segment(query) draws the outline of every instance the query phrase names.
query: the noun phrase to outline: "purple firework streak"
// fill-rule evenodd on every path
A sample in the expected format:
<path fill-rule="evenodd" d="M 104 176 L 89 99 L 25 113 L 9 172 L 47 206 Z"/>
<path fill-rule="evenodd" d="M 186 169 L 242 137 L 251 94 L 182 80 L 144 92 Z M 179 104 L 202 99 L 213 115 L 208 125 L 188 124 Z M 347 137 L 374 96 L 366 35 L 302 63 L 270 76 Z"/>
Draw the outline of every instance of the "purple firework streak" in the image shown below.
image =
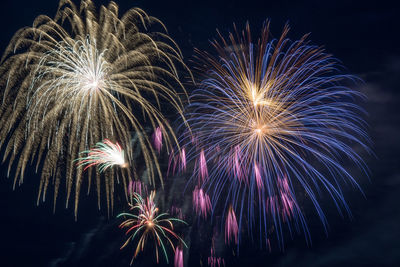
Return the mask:
<path fill-rule="evenodd" d="M 236 244 L 238 243 L 238 226 L 236 216 L 234 211 L 232 207 L 230 207 L 228 213 L 227 217 L 226 215 L 225 230 L 225 243 L 228 244 L 232 242 Z"/>
<path fill-rule="evenodd" d="M 183 258 L 183 252 L 182 248 L 178 246 L 175 250 L 174 265 L 174 267 L 184 267 Z"/>
<path fill-rule="evenodd" d="M 163 138 L 162 135 L 162 130 L 160 126 L 159 127 L 158 126 L 153 134 L 152 138 L 154 147 L 155 147 L 156 151 L 160 154 L 162 147 Z"/>
<path fill-rule="evenodd" d="M 203 189 L 196 187 L 193 192 L 193 205 L 195 210 L 197 214 L 205 219 L 206 219 L 211 210 L 211 202 L 209 196 L 205 193 L 204 193 Z"/>

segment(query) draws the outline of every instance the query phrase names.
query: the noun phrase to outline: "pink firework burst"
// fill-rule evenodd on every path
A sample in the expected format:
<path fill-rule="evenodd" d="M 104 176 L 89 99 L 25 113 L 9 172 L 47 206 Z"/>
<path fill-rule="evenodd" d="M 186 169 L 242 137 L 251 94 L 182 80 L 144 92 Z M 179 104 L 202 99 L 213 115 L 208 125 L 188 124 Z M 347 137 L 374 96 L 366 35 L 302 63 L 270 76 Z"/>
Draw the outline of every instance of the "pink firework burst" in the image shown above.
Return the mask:
<path fill-rule="evenodd" d="M 171 210 L 171 215 L 175 216 L 176 217 L 181 220 L 184 220 L 184 216 L 181 208 L 178 207 L 174 205 L 172 205 Z"/>
<path fill-rule="evenodd" d="M 208 172 L 207 165 L 205 157 L 204 150 L 201 150 L 199 158 L 198 167 L 199 165 L 199 183 L 201 183 L 205 181 L 208 177 Z"/>
<path fill-rule="evenodd" d="M 232 168 L 234 177 L 235 177 L 240 181 L 244 181 L 246 176 L 245 175 L 245 171 L 243 170 L 244 166 L 243 167 L 241 163 L 242 159 L 241 151 L 239 146 L 235 146 L 232 159 L 233 159 L 233 164 Z"/>
<path fill-rule="evenodd" d="M 236 216 L 232 206 L 229 207 L 228 215 L 226 216 L 225 229 L 225 243 L 228 244 L 232 242 L 234 242 L 236 245 L 238 242 L 238 226 Z"/>
<path fill-rule="evenodd" d="M 199 188 L 196 186 L 193 192 L 193 205 L 196 213 L 200 216 L 206 219 L 211 209 L 211 204 L 209 196 L 204 192 L 202 188 Z"/>
<path fill-rule="evenodd" d="M 174 267 L 182 267 L 184 266 L 183 261 L 183 252 L 182 248 L 178 246 L 175 250 L 174 265 Z"/>
<path fill-rule="evenodd" d="M 208 265 L 211 267 L 220 267 L 225 266 L 225 263 L 224 258 L 215 255 L 215 253 L 214 246 L 211 247 L 211 252 L 209 257 L 208 258 Z"/>
<path fill-rule="evenodd" d="M 147 191 L 144 184 L 139 180 L 131 180 L 129 183 L 128 187 L 128 191 L 129 195 L 134 195 L 134 193 L 141 195 L 142 195 L 143 191 Z"/>
<path fill-rule="evenodd" d="M 296 203 L 294 199 L 293 200 L 293 195 L 290 189 L 287 177 L 285 175 L 284 178 L 278 178 L 278 186 L 280 191 L 281 209 L 282 217 L 285 219 L 290 219 L 293 213 L 293 209 L 296 207 Z"/>
<path fill-rule="evenodd" d="M 153 144 L 157 152 L 160 154 L 162 147 L 163 136 L 162 135 L 162 129 L 160 126 L 156 128 L 155 132 L 154 132 L 152 137 L 153 141 Z"/>
<path fill-rule="evenodd" d="M 259 167 L 257 163 L 255 163 L 254 166 L 254 175 L 256 182 L 256 183 L 258 190 L 262 190 L 264 186 L 263 184 L 261 175 Z"/>
<path fill-rule="evenodd" d="M 181 171 L 185 171 L 186 169 L 186 152 L 185 148 L 182 148 L 180 155 L 180 165 Z"/>
<path fill-rule="evenodd" d="M 175 174 L 177 170 L 181 172 L 187 171 L 186 170 L 187 163 L 186 160 L 186 151 L 184 147 L 177 153 L 175 153 L 173 149 L 170 155 L 169 154 L 169 158 L 167 174 L 172 173 L 173 176 Z"/>

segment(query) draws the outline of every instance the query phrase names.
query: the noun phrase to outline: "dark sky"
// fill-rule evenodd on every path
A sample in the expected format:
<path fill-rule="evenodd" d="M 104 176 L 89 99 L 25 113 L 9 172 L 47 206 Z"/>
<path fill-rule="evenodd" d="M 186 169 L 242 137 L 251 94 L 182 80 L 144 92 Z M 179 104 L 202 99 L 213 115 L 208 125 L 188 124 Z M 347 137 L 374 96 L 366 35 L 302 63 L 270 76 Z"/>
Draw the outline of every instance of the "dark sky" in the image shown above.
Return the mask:
<path fill-rule="evenodd" d="M 365 83 L 359 89 L 369 98 L 362 104 L 369 114 L 366 119 L 370 126 L 369 131 L 376 156 L 365 157 L 371 171 L 370 181 L 361 177 L 360 183 L 365 193 L 365 199 L 359 192 L 349 191 L 347 196 L 353 212 L 353 219 L 342 218 L 334 212 L 327 212 L 330 225 L 329 236 L 325 235 L 317 221 L 311 221 L 310 226 L 313 242 L 312 247 L 307 247 L 302 236 L 295 236 L 293 240 L 289 239 L 284 252 L 276 251 L 268 253 L 251 243 L 245 245 L 239 257 L 231 257 L 226 260 L 229 266 L 400 266 L 400 97 L 400 79 L 399 10 L 391 1 L 255 1 L 251 0 L 233 1 L 151 1 L 117 0 L 122 11 L 135 6 L 141 7 L 149 14 L 162 20 L 183 51 L 186 60 L 193 56 L 193 48 L 210 49 L 209 40 L 216 37 L 216 27 L 223 33 L 232 30 L 232 22 L 242 26 L 248 20 L 256 34 L 267 17 L 271 20 L 272 33 L 277 37 L 285 23 L 289 22 L 291 27 L 290 38 L 296 39 L 307 33 L 311 33 L 310 38 L 314 44 L 323 45 L 328 51 L 341 60 L 349 72 L 362 78 Z M 64 209 L 60 203 L 54 215 L 51 201 L 36 207 L 38 176 L 28 176 L 22 186 L 12 190 L 12 179 L 6 179 L 6 164 L 0 165 L 0 266 L 128 266 L 131 251 L 119 251 L 122 234 L 116 226 L 118 222 L 112 218 L 108 220 L 106 210 L 97 211 L 94 194 L 88 197 L 82 196 L 78 222 L 74 220 L 72 209 Z M 0 48 L 2 52 L 15 31 L 24 26 L 31 25 L 35 17 L 41 14 L 54 15 L 58 4 L 57 0 L 2 0 L 0 15 L 1 34 L 0 39 Z M 190 266 L 199 266 L 199 257 L 192 248 L 187 254 Z M 152 266 L 153 261 L 142 257 L 135 266 Z M 98 3 L 107 3 L 107 1 L 94 1 Z M 124 207 L 116 207 L 117 212 Z"/>

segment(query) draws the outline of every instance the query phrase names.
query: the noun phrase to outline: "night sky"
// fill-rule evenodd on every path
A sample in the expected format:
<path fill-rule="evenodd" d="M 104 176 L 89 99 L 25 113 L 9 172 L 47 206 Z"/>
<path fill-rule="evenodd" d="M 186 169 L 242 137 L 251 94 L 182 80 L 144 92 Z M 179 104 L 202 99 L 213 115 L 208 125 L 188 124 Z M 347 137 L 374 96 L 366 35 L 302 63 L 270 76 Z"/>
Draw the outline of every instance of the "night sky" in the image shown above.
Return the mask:
<path fill-rule="evenodd" d="M 193 48 L 212 51 L 209 41 L 216 37 L 216 28 L 225 33 L 233 30 L 233 23 L 241 27 L 249 20 L 253 33 L 258 34 L 264 20 L 271 19 L 271 31 L 275 37 L 279 36 L 286 22 L 292 27 L 288 37 L 294 40 L 309 32 L 312 44 L 321 45 L 343 63 L 349 73 L 359 76 L 364 81 L 357 89 L 367 96 L 366 101 L 358 103 L 369 113 L 365 118 L 369 125 L 368 131 L 373 142 L 372 149 L 376 155 L 363 155 L 371 173 L 369 178 L 362 175 L 357 179 L 364 191 L 365 196 L 358 191 L 349 189 L 345 194 L 352 211 L 353 218 L 342 217 L 328 205 L 324 206 L 329 222 L 329 231 L 327 236 L 315 212 L 308 216 L 313 245 L 308 246 L 303 236 L 299 235 L 287 238 L 284 252 L 274 247 L 271 253 L 248 240 L 241 248 L 239 256 L 231 256 L 237 251 L 225 250 L 227 266 L 400 266 L 400 89 L 399 9 L 390 1 L 278 1 L 255 1 L 251 0 L 233 1 L 151 1 L 117 0 L 121 13 L 132 7 L 141 7 L 149 14 L 158 18 L 167 26 L 169 34 L 175 39 L 189 65 L 194 56 Z M 0 166 L 0 266 L 129 266 L 132 249 L 118 250 L 125 238 L 117 226 L 119 222 L 114 215 L 127 208 L 122 201 L 116 203 L 114 214 L 108 218 L 106 207 L 98 211 L 95 191 L 88 196 L 81 194 L 78 218 L 75 222 L 73 208 L 64 209 L 64 196 L 60 195 L 57 211 L 53 215 L 51 199 L 36 207 L 37 190 L 39 183 L 39 176 L 28 170 L 24 183 L 13 191 L 13 179 L 6 176 L 7 162 Z M 54 15 L 58 5 L 57 0 L 22 0 L 16 1 L 2 0 L 0 15 L 1 32 L 0 39 L 1 54 L 15 32 L 22 27 L 31 25 L 35 17 L 41 14 Z M 203 267 L 209 248 L 195 240 L 195 232 L 203 230 L 201 226 L 192 225 L 192 246 L 185 254 L 187 266 L 200 266 L 200 258 L 203 257 Z M 157 266 L 151 251 L 135 260 L 134 266 Z M 95 1 L 99 5 L 109 1 Z"/>

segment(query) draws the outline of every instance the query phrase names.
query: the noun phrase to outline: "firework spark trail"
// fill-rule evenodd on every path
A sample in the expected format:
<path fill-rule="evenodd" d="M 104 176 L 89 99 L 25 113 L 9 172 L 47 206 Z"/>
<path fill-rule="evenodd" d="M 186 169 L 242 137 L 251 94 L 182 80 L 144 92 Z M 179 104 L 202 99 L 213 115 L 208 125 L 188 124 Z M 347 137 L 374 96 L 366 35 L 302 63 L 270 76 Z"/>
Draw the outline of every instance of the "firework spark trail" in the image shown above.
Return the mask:
<path fill-rule="evenodd" d="M 238 242 L 238 226 L 237 222 L 236 215 L 232 207 L 231 205 L 228 211 L 228 215 L 226 216 L 225 229 L 225 243 L 228 244 L 232 242 L 235 244 L 239 243 Z"/>
<path fill-rule="evenodd" d="M 204 189 L 199 188 L 196 186 L 193 192 L 193 206 L 195 211 L 197 215 L 205 219 L 206 219 L 208 215 L 211 211 L 211 202 L 209 196 L 202 190 Z"/>
<path fill-rule="evenodd" d="M 240 148 L 239 146 L 235 146 L 234 151 L 234 156 L 232 157 L 233 161 L 232 167 L 231 168 L 233 171 L 233 176 L 239 180 L 241 183 L 241 181 L 245 181 L 246 177 L 245 174 L 246 172 L 242 169 L 246 166 L 242 166 L 241 161 L 242 161 L 242 157 L 241 153 Z M 216 150 L 219 151 L 220 149 Z"/>
<path fill-rule="evenodd" d="M 168 153 L 177 142 L 175 135 L 167 120 L 161 112 L 161 105 L 169 104 L 183 119 L 183 106 L 180 95 L 187 96 L 178 76 L 178 69 L 187 70 L 178 47 L 175 43 L 165 32 L 165 26 L 156 18 L 147 15 L 142 9 L 132 8 L 120 17 L 118 6 L 114 1 L 97 9 L 91 0 L 82 0 L 79 7 L 69 0 L 61 0 L 54 19 L 43 15 L 36 18 L 32 27 L 23 28 L 16 33 L 10 42 L 0 62 L 0 147 L 5 145 L 5 154 L 3 160 L 9 159 L 9 173 L 16 162 L 16 171 L 14 186 L 23 182 L 25 169 L 30 161 L 36 161 L 36 170 L 41 170 L 41 176 L 38 199 L 44 199 L 49 185 L 54 183 L 54 207 L 60 185 L 66 183 L 67 205 L 73 189 L 75 189 L 75 215 L 77 211 L 80 190 L 83 179 L 83 170 L 74 168 L 74 161 L 80 151 L 86 150 L 105 138 L 119 140 L 123 144 L 130 144 L 131 131 L 137 134 L 144 161 L 149 173 L 150 182 L 154 184 L 156 177 L 162 177 L 156 154 L 144 128 L 144 121 L 154 129 L 160 126 L 164 145 Z M 95 181 L 100 206 L 100 191 L 104 183 L 108 209 L 113 205 L 113 195 L 116 180 L 122 181 L 126 195 L 129 177 L 114 177 L 113 173 L 97 175 Z M 125 155 L 129 161 L 133 159 L 128 147 Z"/>
<path fill-rule="evenodd" d="M 183 213 L 182 208 L 178 207 L 174 205 L 172 205 L 171 210 L 171 215 L 178 218 L 178 219 L 183 220 L 185 219 L 185 217 Z"/>
<path fill-rule="evenodd" d="M 161 127 L 157 127 L 154 133 L 153 134 L 153 144 L 155 148 L 158 153 L 159 154 L 160 154 L 162 147 L 162 132 Z"/>
<path fill-rule="evenodd" d="M 170 174 L 175 175 L 176 171 L 176 166 L 177 168 L 179 156 L 176 155 L 173 150 L 173 152 L 169 155 L 168 166 L 167 172 L 168 176 Z"/>
<path fill-rule="evenodd" d="M 128 192 L 131 197 L 133 197 L 135 193 L 141 195 L 146 194 L 147 192 L 147 188 L 145 184 L 144 184 L 139 180 L 131 180 L 128 185 Z"/>
<path fill-rule="evenodd" d="M 182 148 L 180 154 L 180 163 L 181 163 L 180 167 L 182 172 L 186 171 L 186 165 L 187 167 L 186 158 L 186 152 L 185 148 Z"/>
<path fill-rule="evenodd" d="M 289 186 L 287 177 L 283 177 L 285 178 L 278 178 L 278 185 L 280 188 L 280 194 L 282 210 L 282 217 L 287 220 L 290 219 L 291 215 L 293 212 L 296 204 L 292 196 L 293 194 Z"/>
<path fill-rule="evenodd" d="M 183 252 L 182 248 L 178 247 L 177 247 L 175 251 L 174 266 L 175 267 L 184 267 L 183 258 Z"/>
<path fill-rule="evenodd" d="M 144 199 L 138 194 L 134 193 L 134 203 L 131 207 L 131 211 L 137 211 L 137 215 L 132 213 L 122 213 L 117 216 L 117 218 L 124 217 L 128 218 L 120 224 L 120 228 L 127 228 L 126 235 L 130 235 L 126 242 L 122 245 L 121 249 L 127 246 L 130 242 L 134 242 L 136 237 L 139 239 L 131 262 L 132 265 L 134 259 L 136 258 L 140 251 L 143 251 L 149 239 L 153 239 L 155 250 L 157 264 L 159 261 L 159 247 L 161 248 L 167 262 L 169 262 L 166 247 L 166 245 L 170 245 L 175 252 L 176 248 L 170 237 L 171 236 L 177 240 L 181 244 L 187 247 L 184 241 L 174 231 L 174 226 L 173 222 L 178 222 L 186 224 L 185 222 L 179 219 L 168 217 L 168 213 L 160 213 L 154 201 L 155 195 L 155 191 L 151 191 L 149 198 Z"/>
<path fill-rule="evenodd" d="M 84 170 L 85 170 L 92 166 L 98 166 L 100 172 L 103 172 L 109 168 L 115 165 L 119 165 L 120 167 L 125 168 L 129 166 L 125 159 L 124 151 L 118 143 L 113 144 L 110 140 L 106 139 L 102 142 L 98 142 L 94 148 L 87 151 L 80 152 L 80 154 L 87 154 L 87 156 L 76 159 L 78 167 L 85 167 Z"/>
<path fill-rule="evenodd" d="M 186 150 L 183 146 L 178 153 L 175 153 L 174 149 L 171 154 L 170 152 L 168 164 L 167 174 L 170 174 L 175 175 L 177 171 L 181 172 L 185 172 L 186 170 L 187 165 L 186 158 Z"/>
<path fill-rule="evenodd" d="M 257 163 L 254 163 L 254 175 L 256 182 L 257 188 L 260 190 L 262 190 L 264 186 L 263 184 L 261 175 L 259 167 Z"/>
<path fill-rule="evenodd" d="M 319 202 L 320 197 L 324 192 L 330 196 L 340 213 L 344 211 L 351 215 L 343 193 L 343 183 L 361 190 L 353 176 L 342 163 L 350 162 L 360 168 L 361 172 L 369 173 L 358 151 L 370 152 L 368 135 L 365 131 L 366 124 L 361 118 L 363 111 L 354 101 L 363 96 L 347 86 L 356 83 L 357 78 L 340 72 L 341 67 L 337 60 L 324 52 L 322 48 L 310 45 L 305 36 L 297 41 L 287 40 L 288 25 L 278 39 L 269 39 L 269 24 L 266 23 L 258 40 L 252 40 L 249 24 L 244 31 L 230 34 L 228 40 L 220 35 L 221 40 L 212 42 L 218 56 L 198 51 L 199 70 L 203 70 L 205 77 L 191 96 L 187 116 L 192 135 L 184 133 L 180 141 L 186 149 L 187 160 L 195 163 L 192 182 L 209 193 L 213 209 L 223 206 L 224 214 L 230 204 L 236 213 L 239 231 L 246 220 L 251 233 L 254 227 L 260 232 L 260 238 L 269 244 L 269 228 L 274 227 L 280 247 L 283 246 L 282 222 L 287 222 L 291 232 L 293 228 L 305 235 L 308 242 L 310 238 L 306 222 L 296 196 L 304 196 L 312 202 L 326 230 L 327 222 Z"/>
<path fill-rule="evenodd" d="M 224 258 L 217 256 L 216 257 L 214 243 L 212 243 L 210 254 L 210 256 L 208 258 L 208 266 L 213 267 L 221 267 L 225 266 L 225 262 Z"/>
<path fill-rule="evenodd" d="M 204 152 L 202 149 L 199 156 L 198 166 L 199 170 L 199 184 L 203 183 L 208 177 L 208 172 L 207 165 Z"/>

